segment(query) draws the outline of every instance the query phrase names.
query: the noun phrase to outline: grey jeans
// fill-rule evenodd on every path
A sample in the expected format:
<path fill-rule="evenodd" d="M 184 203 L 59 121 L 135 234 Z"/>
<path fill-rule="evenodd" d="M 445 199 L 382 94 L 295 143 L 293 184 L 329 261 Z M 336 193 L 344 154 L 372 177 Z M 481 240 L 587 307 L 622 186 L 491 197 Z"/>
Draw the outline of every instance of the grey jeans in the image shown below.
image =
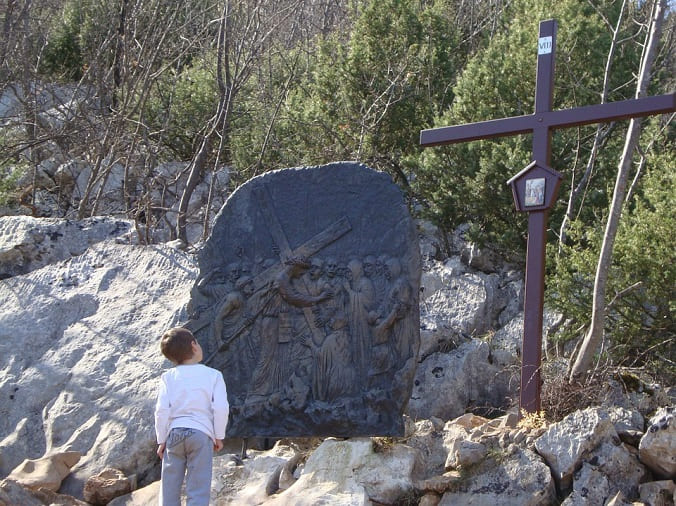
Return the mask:
<path fill-rule="evenodd" d="M 186 479 L 186 490 L 187 506 L 208 506 L 210 495 L 212 471 L 213 445 L 211 438 L 199 430 L 186 428 L 173 428 L 167 440 L 162 466 L 160 506 L 181 506 L 181 488 L 185 477 Z"/>

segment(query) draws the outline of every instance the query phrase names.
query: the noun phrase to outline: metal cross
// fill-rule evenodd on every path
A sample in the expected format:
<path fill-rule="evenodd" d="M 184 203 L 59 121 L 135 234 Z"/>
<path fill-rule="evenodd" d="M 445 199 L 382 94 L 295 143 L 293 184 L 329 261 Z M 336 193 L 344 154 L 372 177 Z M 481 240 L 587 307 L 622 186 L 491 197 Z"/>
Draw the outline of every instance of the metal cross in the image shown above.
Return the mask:
<path fill-rule="evenodd" d="M 554 111 L 551 110 L 553 93 L 554 63 L 557 23 L 554 19 L 540 22 L 536 81 L 535 112 L 531 115 L 518 116 L 455 126 L 421 130 L 420 142 L 423 147 L 433 146 L 528 133 L 532 133 L 532 161 L 545 167 L 551 163 L 551 136 L 553 130 L 595 123 L 608 122 L 676 111 L 676 93 Z M 525 209 L 517 203 L 517 209 L 529 211 L 524 308 L 524 324 L 522 352 L 520 408 L 528 412 L 540 411 L 540 370 L 541 358 L 546 235 L 548 208 Z"/>

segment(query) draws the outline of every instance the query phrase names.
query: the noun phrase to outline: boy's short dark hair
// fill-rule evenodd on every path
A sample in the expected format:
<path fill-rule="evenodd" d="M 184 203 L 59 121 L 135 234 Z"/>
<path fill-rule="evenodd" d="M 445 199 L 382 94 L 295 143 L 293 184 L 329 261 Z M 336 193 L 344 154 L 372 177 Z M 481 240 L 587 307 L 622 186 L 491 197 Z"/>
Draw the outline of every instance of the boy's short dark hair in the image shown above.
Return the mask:
<path fill-rule="evenodd" d="M 187 329 L 180 327 L 175 327 L 165 332 L 161 339 L 161 350 L 164 356 L 174 363 L 180 364 L 189 359 L 193 356 L 192 343 L 196 341 L 194 335 Z"/>

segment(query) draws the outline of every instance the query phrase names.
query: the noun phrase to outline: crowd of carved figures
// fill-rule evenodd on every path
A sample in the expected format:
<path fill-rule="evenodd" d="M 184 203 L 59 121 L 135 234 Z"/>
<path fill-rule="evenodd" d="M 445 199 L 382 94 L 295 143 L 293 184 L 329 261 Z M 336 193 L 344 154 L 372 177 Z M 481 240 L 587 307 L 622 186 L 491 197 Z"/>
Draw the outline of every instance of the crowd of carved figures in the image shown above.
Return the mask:
<path fill-rule="evenodd" d="M 227 377 L 237 378 L 237 384 L 228 384 L 233 404 L 254 408 L 259 404 L 272 403 L 293 412 L 310 404 L 330 403 L 336 399 L 359 396 L 364 392 L 391 388 L 391 373 L 404 365 L 414 352 L 415 321 L 411 317 L 415 297 L 400 258 L 368 256 L 344 260 L 316 255 L 310 258 L 292 257 L 279 262 L 271 259 L 254 264 L 235 262 L 206 274 L 195 286 L 203 302 L 194 305 L 192 319 L 207 321 L 211 364 L 222 369 Z"/>

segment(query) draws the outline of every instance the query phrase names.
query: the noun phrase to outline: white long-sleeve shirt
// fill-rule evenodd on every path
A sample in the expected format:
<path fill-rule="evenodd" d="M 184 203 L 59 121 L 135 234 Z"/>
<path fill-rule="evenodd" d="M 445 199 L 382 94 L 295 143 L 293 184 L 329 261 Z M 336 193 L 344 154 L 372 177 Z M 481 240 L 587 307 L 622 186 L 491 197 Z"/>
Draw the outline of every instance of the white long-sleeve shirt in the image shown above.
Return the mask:
<path fill-rule="evenodd" d="M 201 364 L 178 365 L 162 374 L 155 411 L 155 427 L 158 444 L 165 443 L 171 429 L 180 427 L 197 429 L 214 439 L 224 439 L 228 418 L 229 408 L 225 383 L 221 372 Z"/>

